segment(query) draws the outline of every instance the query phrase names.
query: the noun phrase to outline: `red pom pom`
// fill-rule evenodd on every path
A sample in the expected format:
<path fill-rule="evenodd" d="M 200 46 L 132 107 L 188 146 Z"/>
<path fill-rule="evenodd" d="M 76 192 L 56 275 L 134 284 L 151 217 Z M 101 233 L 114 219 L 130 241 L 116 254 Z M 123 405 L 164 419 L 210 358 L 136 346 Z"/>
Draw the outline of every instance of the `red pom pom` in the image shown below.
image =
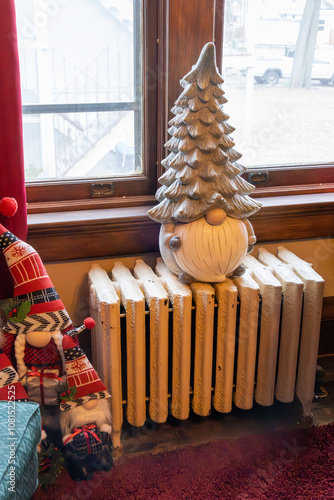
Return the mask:
<path fill-rule="evenodd" d="M 13 198 L 5 197 L 0 201 L 0 214 L 1 214 L 8 217 L 14 216 L 16 212 L 18 207 L 17 201 Z"/>
<path fill-rule="evenodd" d="M 93 318 L 89 317 L 84 320 L 84 324 L 85 328 L 90 329 L 94 328 L 96 323 L 95 322 Z"/>

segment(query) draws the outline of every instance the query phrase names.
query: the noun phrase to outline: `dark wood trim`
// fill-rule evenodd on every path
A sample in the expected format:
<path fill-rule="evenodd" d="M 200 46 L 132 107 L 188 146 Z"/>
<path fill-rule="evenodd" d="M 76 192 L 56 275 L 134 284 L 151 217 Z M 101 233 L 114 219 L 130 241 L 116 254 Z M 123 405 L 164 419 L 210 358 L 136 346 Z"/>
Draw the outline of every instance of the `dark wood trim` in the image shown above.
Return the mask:
<path fill-rule="evenodd" d="M 132 254 L 138 254 L 157 251 L 158 247 L 158 237 L 160 226 L 148 218 L 147 211 L 148 207 L 128 207 L 111 209 L 87 210 L 72 212 L 61 212 L 45 214 L 35 214 L 29 215 L 29 228 L 28 241 L 39 253 L 44 261 L 60 261 L 72 259 L 80 259 Z"/>
<path fill-rule="evenodd" d="M 59 202 L 67 201 L 71 205 L 73 200 L 81 200 L 83 204 L 85 199 L 86 204 L 92 202 L 91 193 L 91 188 L 93 184 L 97 184 L 104 183 L 113 185 L 113 197 L 110 197 L 110 201 L 114 198 L 126 196 L 142 196 L 149 193 L 149 178 L 139 176 L 137 177 L 125 178 L 121 179 L 117 178 L 101 179 L 98 178 L 89 180 L 75 181 L 70 180 L 65 183 L 56 181 L 52 181 L 47 185 L 44 183 L 34 183 L 33 189 L 30 190 L 28 185 L 27 190 L 28 201 L 27 208 L 29 213 L 30 205 L 37 206 L 38 203 L 42 212 L 44 204 L 52 202 L 56 205 Z"/>
<path fill-rule="evenodd" d="M 201 0 L 169 0 L 169 8 L 168 65 L 169 71 L 168 94 L 168 103 L 169 119 L 173 116 L 170 111 L 179 95 L 182 91 L 179 81 L 188 73 L 196 62 L 204 45 L 208 42 L 212 42 L 214 37 L 215 23 L 215 0 L 207 0 L 204 2 Z"/>
<path fill-rule="evenodd" d="M 252 193 L 252 197 L 256 198 L 260 197 L 283 196 L 297 194 L 306 194 L 329 193 L 334 193 L 334 183 L 320 183 L 318 184 L 308 184 L 292 185 L 263 188 L 258 188 Z"/>
<path fill-rule="evenodd" d="M 160 84 L 158 61 L 158 43 L 159 29 L 158 25 L 159 19 L 158 2 L 150 0 L 145 0 L 142 2 L 143 8 L 143 72 L 142 76 L 143 122 L 143 165 L 144 173 L 148 181 L 148 189 L 145 194 L 154 194 L 156 189 L 157 181 L 157 171 L 156 167 L 157 149 L 157 136 L 156 132 L 158 121 L 158 92 Z"/>
<path fill-rule="evenodd" d="M 222 74 L 222 67 L 223 45 L 223 38 L 224 16 L 224 0 L 215 0 L 214 9 L 214 31 L 213 40 L 215 44 L 216 48 L 216 61 L 218 69 Z"/>
<path fill-rule="evenodd" d="M 152 206 L 155 202 L 155 195 L 143 195 L 141 196 L 127 196 L 112 198 L 109 197 L 92 199 L 88 201 L 84 199 L 82 200 L 78 200 L 38 203 L 29 203 L 27 206 L 27 214 L 40 214 L 54 212 L 78 211 L 83 210 L 90 210 L 114 208 L 124 207 Z"/>
<path fill-rule="evenodd" d="M 290 165 L 284 165 L 271 167 L 269 168 L 264 166 L 257 168 L 249 168 L 242 176 L 251 182 L 250 177 L 253 173 L 264 173 L 268 174 L 265 182 L 256 185 L 256 190 L 253 196 L 265 196 L 266 194 L 270 196 L 279 194 L 289 190 L 291 194 L 298 191 L 298 186 L 311 185 L 316 186 L 320 189 L 323 184 L 329 184 L 331 190 L 334 183 L 334 164 L 330 164 Z"/>
<path fill-rule="evenodd" d="M 168 135 L 167 131 L 168 127 L 168 91 L 169 71 L 168 60 L 169 62 L 168 49 L 169 45 L 168 41 L 169 7 L 169 0 L 158 0 L 158 37 L 159 41 L 158 46 L 158 94 L 157 99 L 158 99 L 157 134 L 157 179 L 163 174 L 163 168 L 160 162 L 166 157 L 166 152 L 164 145 L 168 139 Z M 157 183 L 156 188 L 160 185 Z"/>
<path fill-rule="evenodd" d="M 264 242 L 301 239 L 310 238 L 320 238 L 333 237 L 334 233 L 334 193 L 320 193 L 322 194 L 283 196 L 279 196 L 268 198 L 259 198 L 263 205 L 259 212 L 252 216 L 250 219 L 254 227 L 255 233 L 259 242 Z"/>
<path fill-rule="evenodd" d="M 334 296 L 330 296 L 332 297 L 324 297 L 323 304 L 322 317 L 322 321 L 334 321 Z"/>
<path fill-rule="evenodd" d="M 333 336 L 334 328 L 334 296 L 327 296 L 329 297 L 324 297 L 323 302 L 322 318 L 320 335 L 319 346 L 319 354 L 322 356 L 334 353 L 334 334 Z M 321 360 L 319 360 L 319 364 L 322 365 Z"/>
<path fill-rule="evenodd" d="M 150 219 L 147 214 L 150 205 L 122 206 L 115 208 L 100 207 L 93 210 L 83 210 L 28 214 L 28 221 L 29 229 L 28 240 L 40 254 L 44 261 L 58 261 L 73 259 L 83 259 L 159 251 L 158 238 L 160 225 Z M 321 238 L 334 237 L 334 193 L 324 193 L 315 195 L 301 195 L 266 198 L 259 199 L 263 204 L 261 210 L 250 218 L 256 235 L 259 242 L 267 242 L 313 238 Z"/>

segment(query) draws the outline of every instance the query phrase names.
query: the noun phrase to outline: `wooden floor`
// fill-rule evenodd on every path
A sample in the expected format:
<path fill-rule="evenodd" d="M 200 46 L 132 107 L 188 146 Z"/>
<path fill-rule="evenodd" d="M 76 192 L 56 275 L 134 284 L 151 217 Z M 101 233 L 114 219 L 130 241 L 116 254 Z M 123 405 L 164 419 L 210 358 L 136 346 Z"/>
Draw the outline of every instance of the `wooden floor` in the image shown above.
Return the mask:
<path fill-rule="evenodd" d="M 297 428 L 306 424 L 301 418 L 301 404 L 297 401 L 289 404 L 277 402 L 273 406 L 265 407 L 255 404 L 251 410 L 241 410 L 235 407 L 230 414 L 223 414 L 214 411 L 209 417 L 201 418 L 192 413 L 187 421 L 179 421 L 170 416 L 165 424 L 157 424 L 150 420 L 147 421 L 145 426 L 141 428 L 131 427 L 124 418 L 122 437 L 123 451 L 115 451 L 115 460 L 122 455 L 129 456 L 142 453 L 156 453 L 168 451 L 189 445 L 196 445 L 208 442 L 240 437 L 253 434 L 268 433 L 280 430 Z M 326 374 L 323 386 L 328 390 L 328 397 L 321 399 L 315 399 L 312 408 L 314 425 L 323 425 L 334 421 L 334 355 L 319 358 L 318 362 L 324 369 Z"/>

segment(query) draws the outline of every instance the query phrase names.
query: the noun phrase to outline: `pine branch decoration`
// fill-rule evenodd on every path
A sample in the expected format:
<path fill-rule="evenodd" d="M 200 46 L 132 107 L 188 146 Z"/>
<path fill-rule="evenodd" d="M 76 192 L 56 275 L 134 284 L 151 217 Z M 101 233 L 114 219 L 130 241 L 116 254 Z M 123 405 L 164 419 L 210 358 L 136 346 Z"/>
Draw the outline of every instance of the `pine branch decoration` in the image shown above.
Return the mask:
<path fill-rule="evenodd" d="M 248 196 L 255 188 L 240 176 L 246 169 L 238 163 L 242 155 L 234 149 L 235 144 L 230 135 L 235 129 L 227 123 L 229 116 L 221 109 L 227 101 L 221 86 L 223 80 L 215 64 L 215 48 L 213 43 L 208 43 L 204 47 L 197 63 L 180 83 L 184 90 L 176 101 L 172 111 L 175 116 L 169 122 L 170 127 L 168 131 L 171 137 L 164 146 L 171 152 L 161 163 L 167 171 L 158 179 L 161 185 L 156 194 L 159 204 L 147 212 L 151 218 L 161 223 L 174 222 L 192 222 L 203 216 L 212 208 L 222 208 L 231 218 L 244 219 L 258 211 L 261 205 Z"/>
<path fill-rule="evenodd" d="M 50 486 L 54 484 L 62 472 L 64 465 L 64 457 L 62 453 L 59 449 L 55 447 L 53 443 L 46 442 L 46 444 L 42 443 L 41 450 L 38 456 L 38 476 L 39 484 L 42 490 L 46 490 Z"/>

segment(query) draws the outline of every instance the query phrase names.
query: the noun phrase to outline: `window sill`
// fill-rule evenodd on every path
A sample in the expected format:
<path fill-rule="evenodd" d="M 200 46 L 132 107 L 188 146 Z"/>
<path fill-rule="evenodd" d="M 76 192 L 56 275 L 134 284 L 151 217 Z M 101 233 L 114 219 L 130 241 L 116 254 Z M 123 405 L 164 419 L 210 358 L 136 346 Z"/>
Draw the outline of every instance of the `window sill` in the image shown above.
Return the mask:
<path fill-rule="evenodd" d="M 98 258 L 109 256 L 139 254 L 158 251 L 158 244 L 160 224 L 153 221 L 147 215 L 150 205 L 137 205 L 139 206 L 108 208 L 96 208 L 89 210 L 72 210 L 56 212 L 38 213 L 28 213 L 28 241 L 38 251 L 45 262 L 78 259 Z M 260 211 L 250 218 L 256 235 L 259 242 L 267 242 L 311 238 L 320 238 L 333 237 L 334 231 L 334 192 L 312 194 L 298 194 L 290 196 L 277 196 L 257 198 L 263 205 Z"/>

